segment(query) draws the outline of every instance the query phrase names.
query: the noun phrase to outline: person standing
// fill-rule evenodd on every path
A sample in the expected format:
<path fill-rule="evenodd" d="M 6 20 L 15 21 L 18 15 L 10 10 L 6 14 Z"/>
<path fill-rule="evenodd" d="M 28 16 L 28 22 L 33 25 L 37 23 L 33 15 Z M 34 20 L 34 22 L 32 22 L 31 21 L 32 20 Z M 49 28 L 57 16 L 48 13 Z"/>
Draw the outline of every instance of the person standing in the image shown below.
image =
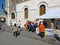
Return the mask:
<path fill-rule="evenodd" d="M 35 31 L 34 27 L 35 29 L 35 26 L 33 22 L 31 22 L 31 31 L 34 32 Z"/>
<path fill-rule="evenodd" d="M 46 20 L 43 20 L 43 24 L 45 25 L 45 28 L 47 28 L 47 24 Z"/>
<path fill-rule="evenodd" d="M 18 28 L 22 27 L 21 26 L 20 19 L 17 24 Z"/>
<path fill-rule="evenodd" d="M 31 22 L 29 22 L 28 27 L 28 32 L 32 31 L 31 30 Z"/>
<path fill-rule="evenodd" d="M 36 34 L 40 35 L 39 34 L 39 28 L 40 27 L 36 26 Z"/>
<path fill-rule="evenodd" d="M 41 38 L 43 38 L 45 33 L 45 27 L 41 21 L 40 23 L 42 24 L 39 25 L 39 29 Z"/>
<path fill-rule="evenodd" d="M 13 36 L 16 36 L 16 33 L 17 29 L 16 22 L 13 27 Z"/>
<path fill-rule="evenodd" d="M 12 26 L 12 20 L 10 20 L 10 26 Z"/>
<path fill-rule="evenodd" d="M 18 30 L 19 32 L 21 28 L 21 26 L 20 19 L 17 24 Z"/>
<path fill-rule="evenodd" d="M 59 29 L 59 20 L 57 20 L 56 23 L 56 29 Z"/>
<path fill-rule="evenodd" d="M 28 23 L 29 25 L 28 20 L 25 25 L 25 27 L 28 31 Z"/>
<path fill-rule="evenodd" d="M 12 31 L 12 24 L 13 26 L 12 20 L 10 20 L 10 25 Z"/>
<path fill-rule="evenodd" d="M 50 23 L 52 30 L 54 27 L 54 23 L 52 22 Z"/>

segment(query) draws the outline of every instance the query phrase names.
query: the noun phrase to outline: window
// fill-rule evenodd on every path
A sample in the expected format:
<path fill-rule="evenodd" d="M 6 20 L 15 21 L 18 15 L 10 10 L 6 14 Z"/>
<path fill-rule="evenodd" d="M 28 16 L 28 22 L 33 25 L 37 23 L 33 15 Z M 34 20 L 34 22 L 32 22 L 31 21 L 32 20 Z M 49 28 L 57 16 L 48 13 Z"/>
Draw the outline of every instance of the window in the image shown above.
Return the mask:
<path fill-rule="evenodd" d="M 25 19 L 28 19 L 28 8 L 25 8 L 24 11 L 24 15 Z"/>
<path fill-rule="evenodd" d="M 41 5 L 39 11 L 40 15 L 39 13 L 40 16 L 46 13 L 46 9 L 45 5 Z"/>
<path fill-rule="evenodd" d="M 14 11 L 11 15 L 11 19 L 15 19 L 15 16 Z"/>

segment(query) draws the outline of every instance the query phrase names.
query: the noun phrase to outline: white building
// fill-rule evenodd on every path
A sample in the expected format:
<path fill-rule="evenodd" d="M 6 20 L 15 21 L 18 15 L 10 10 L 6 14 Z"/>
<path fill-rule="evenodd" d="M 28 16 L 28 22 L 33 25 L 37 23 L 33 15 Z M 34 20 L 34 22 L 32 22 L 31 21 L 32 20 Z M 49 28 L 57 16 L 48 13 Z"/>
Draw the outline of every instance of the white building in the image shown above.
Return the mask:
<path fill-rule="evenodd" d="M 7 11 L 8 11 L 8 16 L 7 16 L 8 21 L 7 22 L 9 26 L 9 23 L 11 19 L 13 21 L 13 23 L 17 23 L 20 20 L 21 21 L 21 26 L 24 27 L 24 25 L 27 20 L 31 20 L 32 21 L 35 20 L 38 16 L 43 16 L 44 14 L 47 14 L 47 13 L 49 10 L 52 10 L 52 9 L 58 9 L 59 8 L 60 9 L 60 0 L 14 0 L 12 1 L 12 0 L 9 0 L 9 1 L 7 0 L 8 1 L 8 8 L 7 8 L 8 10 Z M 59 16 L 60 16 L 59 14 L 58 17 L 60 18 Z M 9 5 L 10 5 L 10 8 Z M 14 2 L 16 2 L 14 3 Z M 11 2 L 10 1 L 11 1 Z M 9 3 L 10 2 L 10 3 Z M 51 15 L 52 16 L 52 15 Z"/>

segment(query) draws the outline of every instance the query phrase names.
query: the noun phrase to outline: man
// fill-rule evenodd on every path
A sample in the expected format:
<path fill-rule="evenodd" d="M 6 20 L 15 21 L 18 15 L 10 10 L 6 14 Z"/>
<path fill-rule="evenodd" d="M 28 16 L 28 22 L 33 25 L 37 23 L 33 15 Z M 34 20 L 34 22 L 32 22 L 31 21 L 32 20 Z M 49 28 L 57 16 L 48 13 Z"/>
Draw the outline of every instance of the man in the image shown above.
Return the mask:
<path fill-rule="evenodd" d="M 13 22 L 12 24 L 12 20 L 10 20 L 10 24 L 9 22 L 11 29 L 12 31 L 13 29 L 12 28 Z"/>
<path fill-rule="evenodd" d="M 21 26 L 20 19 L 17 24 L 18 30 L 19 31 L 21 31 Z"/>
<path fill-rule="evenodd" d="M 20 19 L 17 24 L 18 28 L 22 27 L 21 26 Z"/>
<path fill-rule="evenodd" d="M 44 36 L 45 31 L 45 27 L 41 21 L 40 23 L 42 24 L 39 25 L 39 29 L 41 38 L 45 37 Z"/>
<path fill-rule="evenodd" d="M 10 25 L 12 28 L 12 20 L 10 20 Z"/>

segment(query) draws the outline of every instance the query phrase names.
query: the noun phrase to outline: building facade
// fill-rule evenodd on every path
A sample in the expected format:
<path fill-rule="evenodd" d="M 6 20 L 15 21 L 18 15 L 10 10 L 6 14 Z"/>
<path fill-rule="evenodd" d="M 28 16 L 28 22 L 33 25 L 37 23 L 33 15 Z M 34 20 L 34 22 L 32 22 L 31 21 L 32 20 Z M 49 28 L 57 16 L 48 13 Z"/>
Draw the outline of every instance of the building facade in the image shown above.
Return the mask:
<path fill-rule="evenodd" d="M 56 0 L 58 1 L 54 0 L 53 1 L 51 0 L 8 0 L 10 1 L 7 0 L 9 4 L 8 5 L 8 9 L 7 7 L 8 11 L 8 17 L 7 15 L 8 22 L 7 20 L 8 24 L 8 26 L 11 19 L 13 22 L 13 24 L 18 22 L 20 19 L 21 23 L 21 27 L 24 27 L 25 22 L 28 20 L 34 21 L 38 16 L 41 16 L 45 14 L 51 9 L 53 9 L 60 8 L 60 0 Z"/>

